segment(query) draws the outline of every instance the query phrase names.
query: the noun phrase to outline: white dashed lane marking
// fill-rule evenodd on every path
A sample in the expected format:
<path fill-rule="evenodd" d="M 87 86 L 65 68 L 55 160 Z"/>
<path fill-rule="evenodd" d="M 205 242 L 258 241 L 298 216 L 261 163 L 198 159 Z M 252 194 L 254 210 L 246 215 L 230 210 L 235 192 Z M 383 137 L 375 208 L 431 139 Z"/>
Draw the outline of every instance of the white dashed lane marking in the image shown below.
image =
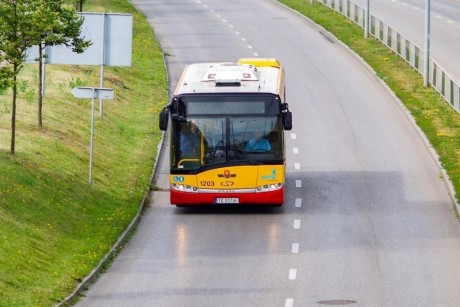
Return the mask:
<path fill-rule="evenodd" d="M 302 199 L 300 198 L 296 198 L 295 201 L 295 207 L 296 207 L 300 208 L 301 206 Z"/>
<path fill-rule="evenodd" d="M 292 246 L 291 252 L 295 254 L 299 253 L 299 243 L 293 243 Z"/>
<path fill-rule="evenodd" d="M 294 299 L 292 298 L 287 298 L 285 303 L 285 307 L 293 307 L 294 305 Z"/>
<path fill-rule="evenodd" d="M 293 223 L 293 228 L 296 229 L 300 229 L 300 227 L 301 221 L 299 219 L 295 219 Z"/>
<path fill-rule="evenodd" d="M 297 276 L 297 270 L 296 268 L 292 268 L 290 269 L 289 270 L 289 280 L 295 280 Z"/>
<path fill-rule="evenodd" d="M 405 2 L 395 0 L 391 0 L 391 2 L 401 4 L 402 6 L 409 7 L 416 11 L 421 11 L 419 10 L 425 11 L 425 7 L 422 7 L 411 5 Z M 445 21 L 449 24 L 454 25 L 456 25 L 456 22 L 445 17 L 440 15 L 434 15 L 437 19 Z M 459 26 L 460 28 L 460 25 Z"/>
<path fill-rule="evenodd" d="M 296 187 L 300 188 L 301 186 L 302 188 L 302 181 L 300 180 L 296 180 Z"/>

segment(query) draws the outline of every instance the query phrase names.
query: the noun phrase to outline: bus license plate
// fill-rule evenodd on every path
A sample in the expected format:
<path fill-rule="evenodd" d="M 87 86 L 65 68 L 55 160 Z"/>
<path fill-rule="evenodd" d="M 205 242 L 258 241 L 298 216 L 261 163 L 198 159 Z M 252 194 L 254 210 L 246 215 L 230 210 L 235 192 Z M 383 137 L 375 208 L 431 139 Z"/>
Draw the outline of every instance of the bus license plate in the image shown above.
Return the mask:
<path fill-rule="evenodd" d="M 237 204 L 239 203 L 239 199 L 237 198 L 216 198 L 215 201 L 216 204 Z"/>

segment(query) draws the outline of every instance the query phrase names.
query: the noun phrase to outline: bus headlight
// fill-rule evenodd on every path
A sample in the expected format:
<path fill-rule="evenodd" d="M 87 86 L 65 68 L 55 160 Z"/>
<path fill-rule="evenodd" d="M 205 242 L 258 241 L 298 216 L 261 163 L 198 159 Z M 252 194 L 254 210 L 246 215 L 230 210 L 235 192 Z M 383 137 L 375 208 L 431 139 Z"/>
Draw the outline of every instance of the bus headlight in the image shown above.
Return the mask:
<path fill-rule="evenodd" d="M 265 185 L 256 187 L 256 192 L 264 192 L 275 191 L 283 188 L 284 184 L 285 183 L 272 183 L 274 184 Z"/>
<path fill-rule="evenodd" d="M 176 184 L 174 183 L 170 185 L 172 190 L 174 190 L 184 192 L 194 192 L 194 193 L 198 192 L 198 188 L 194 186 L 181 184 Z"/>

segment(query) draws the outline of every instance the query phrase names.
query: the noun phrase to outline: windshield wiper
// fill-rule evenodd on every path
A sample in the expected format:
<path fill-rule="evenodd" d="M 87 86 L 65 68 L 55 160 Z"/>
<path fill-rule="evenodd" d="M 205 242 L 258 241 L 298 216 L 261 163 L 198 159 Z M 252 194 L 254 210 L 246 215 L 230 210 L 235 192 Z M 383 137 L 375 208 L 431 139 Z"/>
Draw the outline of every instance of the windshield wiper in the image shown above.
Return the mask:
<path fill-rule="evenodd" d="M 204 161 L 204 165 L 206 165 L 208 163 L 213 161 L 214 160 L 219 149 L 221 150 L 225 150 L 224 149 L 223 141 L 222 140 L 218 142 L 211 153 L 210 153 L 208 157 L 206 157 Z"/>
<path fill-rule="evenodd" d="M 234 151 L 235 149 L 238 153 L 239 152 L 243 153 L 245 157 L 249 160 L 252 165 L 256 165 L 256 161 L 248 154 L 248 152 L 241 148 L 237 145 L 233 145 L 234 147 Z"/>

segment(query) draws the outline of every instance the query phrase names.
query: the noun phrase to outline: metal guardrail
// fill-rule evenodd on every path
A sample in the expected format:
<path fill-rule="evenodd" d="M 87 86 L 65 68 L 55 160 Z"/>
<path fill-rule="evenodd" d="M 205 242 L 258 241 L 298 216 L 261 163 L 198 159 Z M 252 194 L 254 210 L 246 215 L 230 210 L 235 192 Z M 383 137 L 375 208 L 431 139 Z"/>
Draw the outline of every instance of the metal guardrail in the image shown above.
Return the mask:
<path fill-rule="evenodd" d="M 414 44 L 388 25 L 371 14 L 369 32 L 372 35 L 404 59 L 410 65 L 417 70 L 420 74 L 424 75 L 424 51 Z M 440 95 L 458 112 L 460 112 L 460 82 L 455 80 L 448 75 L 443 68 L 430 58 L 429 63 L 429 82 Z M 354 3 L 349 0 L 316 0 L 320 3 L 342 14 L 361 27 L 365 28 L 365 9 Z"/>

